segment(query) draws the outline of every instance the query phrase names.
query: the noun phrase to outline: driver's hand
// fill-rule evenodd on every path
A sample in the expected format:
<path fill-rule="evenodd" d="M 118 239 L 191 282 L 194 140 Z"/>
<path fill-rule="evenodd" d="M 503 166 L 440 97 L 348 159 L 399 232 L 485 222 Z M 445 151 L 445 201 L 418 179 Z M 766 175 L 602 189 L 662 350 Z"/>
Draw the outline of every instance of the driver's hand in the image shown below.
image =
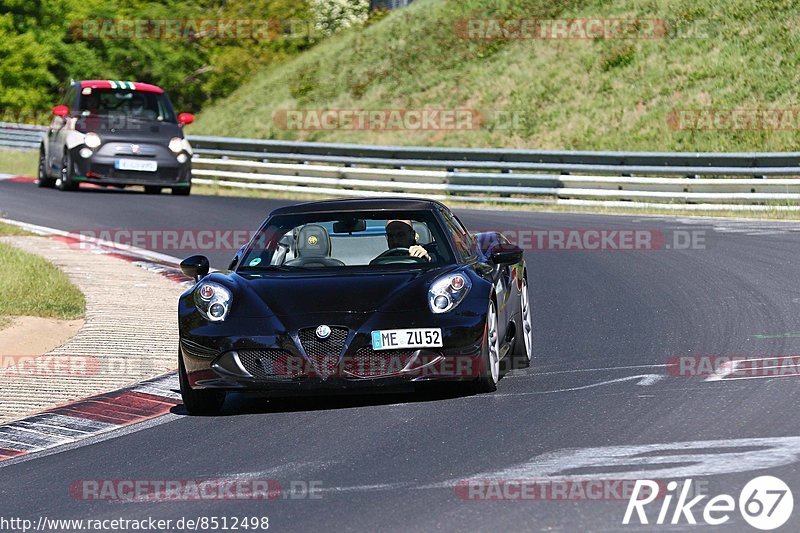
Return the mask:
<path fill-rule="evenodd" d="M 409 253 L 411 257 L 425 258 L 427 261 L 431 261 L 431 258 L 427 250 L 423 247 L 419 245 L 414 245 L 409 248 Z"/>

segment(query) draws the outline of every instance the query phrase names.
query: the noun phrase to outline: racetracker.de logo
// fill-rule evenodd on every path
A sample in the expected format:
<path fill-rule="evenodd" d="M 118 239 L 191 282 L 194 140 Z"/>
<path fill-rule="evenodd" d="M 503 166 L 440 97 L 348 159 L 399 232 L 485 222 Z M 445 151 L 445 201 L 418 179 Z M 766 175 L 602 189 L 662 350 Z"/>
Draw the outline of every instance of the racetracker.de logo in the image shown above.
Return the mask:
<path fill-rule="evenodd" d="M 497 233 L 501 234 L 508 239 L 510 243 L 526 251 L 621 251 L 701 250 L 706 249 L 706 232 L 702 230 L 673 230 L 669 232 L 653 229 L 625 228 L 587 228 L 583 229 L 505 229 L 497 231 L 489 230 L 478 232 L 479 245 L 483 250 L 499 243 Z"/>
<path fill-rule="evenodd" d="M 652 18 L 524 18 L 516 19 L 468 18 L 456 21 L 455 30 L 462 39 L 479 40 L 580 40 L 649 39 L 663 38 L 667 33 L 667 26 L 664 20 Z"/>
<path fill-rule="evenodd" d="M 273 115 L 273 122 L 276 128 L 283 130 L 304 131 L 335 130 L 358 131 L 467 131 L 480 129 L 483 119 L 478 111 L 471 109 L 317 109 L 289 110 L 277 110 Z"/>
<path fill-rule="evenodd" d="M 455 488 L 456 495 L 462 500 L 477 501 L 626 501 L 632 497 L 637 481 L 628 479 L 592 479 L 588 480 L 570 479 L 465 479 L 456 483 Z M 660 485 L 666 486 L 666 481 Z"/>
<path fill-rule="evenodd" d="M 236 500 L 321 499 L 322 481 L 294 480 L 282 483 L 273 479 L 214 479 L 192 480 L 98 479 L 72 481 L 69 487 L 69 492 L 73 499 L 85 501 L 152 502 L 162 502 Z"/>
<path fill-rule="evenodd" d="M 668 359 L 667 369 L 670 376 L 687 378 L 700 377 L 712 380 L 758 378 L 793 377 L 800 376 L 800 355 L 749 355 L 737 354 L 731 355 L 673 356 Z"/>
<path fill-rule="evenodd" d="M 63 377 L 86 377 L 93 376 L 103 373 L 100 359 L 90 356 L 62 355 L 41 355 L 37 356 L 31 355 L 0 355 L 0 378 Z M 118 367 L 115 371 L 126 370 Z"/>
<path fill-rule="evenodd" d="M 301 36 L 321 35 L 313 21 L 298 19 L 238 19 L 192 18 L 158 19 L 131 18 L 107 19 L 98 18 L 94 19 L 76 19 L 70 23 L 70 34 L 77 40 L 167 40 L 165 41 L 210 39 L 219 40 L 245 40 L 264 41 Z"/>

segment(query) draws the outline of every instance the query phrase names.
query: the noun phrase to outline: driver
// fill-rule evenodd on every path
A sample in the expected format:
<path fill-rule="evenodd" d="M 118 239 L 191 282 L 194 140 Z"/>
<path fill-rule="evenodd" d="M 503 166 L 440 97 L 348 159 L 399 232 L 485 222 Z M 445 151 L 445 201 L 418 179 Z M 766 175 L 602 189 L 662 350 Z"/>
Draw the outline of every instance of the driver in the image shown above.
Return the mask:
<path fill-rule="evenodd" d="M 398 248 L 409 248 L 409 256 L 421 258 L 431 261 L 431 256 L 425 248 L 416 243 L 416 233 L 410 220 L 389 220 L 386 225 L 386 238 L 389 249 Z"/>
<path fill-rule="evenodd" d="M 131 99 L 130 108 L 131 116 L 139 118 L 145 116 L 145 99 L 142 95 L 134 93 Z"/>

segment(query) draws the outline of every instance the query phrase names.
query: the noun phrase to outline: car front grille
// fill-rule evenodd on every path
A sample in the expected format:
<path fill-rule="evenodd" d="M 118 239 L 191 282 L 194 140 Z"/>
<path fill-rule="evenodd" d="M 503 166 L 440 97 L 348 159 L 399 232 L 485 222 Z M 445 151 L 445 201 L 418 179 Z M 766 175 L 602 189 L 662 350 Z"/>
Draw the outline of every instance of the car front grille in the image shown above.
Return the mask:
<path fill-rule="evenodd" d="M 244 368 L 255 378 L 270 378 L 279 377 L 292 378 L 302 375 L 305 367 L 303 358 L 292 354 L 287 351 L 278 349 L 266 349 L 264 350 L 244 350 L 238 351 L 239 358 Z"/>
<path fill-rule="evenodd" d="M 298 336 L 303 349 L 312 362 L 317 374 L 321 377 L 326 378 L 335 374 L 338 368 L 339 361 L 339 357 L 344 348 L 349 331 L 346 327 L 331 327 L 331 335 L 326 339 L 319 339 L 316 334 L 316 328 L 311 328 L 303 329 L 298 332 Z"/>
<path fill-rule="evenodd" d="M 374 351 L 371 346 L 365 346 L 356 350 L 355 354 L 346 356 L 344 362 L 344 370 L 348 373 L 358 377 L 372 378 L 376 377 L 393 375 L 401 372 L 414 356 L 415 351 L 411 350 L 398 350 Z"/>
<path fill-rule="evenodd" d="M 160 167 L 156 172 L 148 172 L 116 169 L 113 165 L 108 164 L 92 163 L 90 167 L 90 172 L 100 175 L 111 180 L 152 181 L 179 181 L 179 168 L 175 167 Z"/>

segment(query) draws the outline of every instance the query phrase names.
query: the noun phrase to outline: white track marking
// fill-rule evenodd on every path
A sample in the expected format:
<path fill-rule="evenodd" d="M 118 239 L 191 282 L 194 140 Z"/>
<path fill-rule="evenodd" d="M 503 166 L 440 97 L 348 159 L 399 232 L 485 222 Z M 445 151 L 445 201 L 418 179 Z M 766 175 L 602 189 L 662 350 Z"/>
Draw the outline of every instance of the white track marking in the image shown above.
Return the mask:
<path fill-rule="evenodd" d="M 800 453 L 800 437 L 777 437 L 702 441 L 697 441 L 571 449 L 564 449 L 539 455 L 526 462 L 501 470 L 484 472 L 468 476 L 472 479 L 491 480 L 520 480 L 543 479 L 576 480 L 605 479 L 655 479 L 688 478 L 745 472 L 785 466 L 796 462 Z M 459 478 L 419 488 L 445 488 L 452 487 L 465 478 Z M 594 472 L 570 474 L 577 469 L 590 470 Z"/>
<path fill-rule="evenodd" d="M 652 365 L 637 365 L 629 366 L 609 367 L 580 369 L 575 369 L 555 371 L 545 372 L 523 372 L 515 371 L 503 377 L 504 379 L 518 377 L 531 377 L 586 372 L 600 372 L 637 369 L 658 368 L 665 368 L 671 365 L 663 364 L 654 364 Z"/>
<path fill-rule="evenodd" d="M 545 391 L 520 392 L 516 393 L 495 393 L 483 396 L 479 395 L 470 397 L 471 398 L 489 398 L 513 396 L 540 395 L 579 391 L 612 384 L 636 380 L 638 380 L 637 385 L 642 386 L 651 386 L 665 377 L 663 375 L 655 374 L 643 374 L 604 381 L 587 385 L 576 387 Z"/>

